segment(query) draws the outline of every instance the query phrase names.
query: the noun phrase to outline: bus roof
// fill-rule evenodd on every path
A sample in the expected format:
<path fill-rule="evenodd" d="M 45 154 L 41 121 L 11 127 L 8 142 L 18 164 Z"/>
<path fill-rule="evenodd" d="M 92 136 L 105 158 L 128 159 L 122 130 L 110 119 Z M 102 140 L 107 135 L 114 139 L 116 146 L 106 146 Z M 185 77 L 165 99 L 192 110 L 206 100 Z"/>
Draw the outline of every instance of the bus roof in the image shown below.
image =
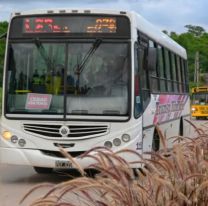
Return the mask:
<path fill-rule="evenodd" d="M 135 17 L 136 15 L 136 22 L 138 30 L 142 32 L 157 43 L 167 48 L 175 53 L 179 55 L 185 59 L 187 59 L 187 54 L 185 49 L 172 39 L 167 35 L 161 31 L 156 27 L 137 13 L 133 12 L 132 12 Z"/>
<path fill-rule="evenodd" d="M 152 24 L 137 13 L 133 11 L 112 10 L 100 9 L 95 9 L 83 8 L 85 9 L 80 8 L 76 9 L 69 8 L 65 9 L 61 8 L 59 9 L 47 9 L 49 10 L 44 9 L 40 9 L 25 11 L 12 13 L 11 17 L 13 18 L 13 17 L 21 15 L 25 15 L 44 14 L 106 14 L 119 15 L 123 15 L 127 16 L 131 19 L 133 27 L 134 28 L 136 27 L 139 31 L 147 35 L 149 38 L 153 40 L 157 43 L 165 47 L 184 58 L 184 59 L 188 59 L 187 58 L 186 50 L 170 38 L 169 36 L 165 34 Z M 132 34 L 135 35 L 137 34 Z"/>

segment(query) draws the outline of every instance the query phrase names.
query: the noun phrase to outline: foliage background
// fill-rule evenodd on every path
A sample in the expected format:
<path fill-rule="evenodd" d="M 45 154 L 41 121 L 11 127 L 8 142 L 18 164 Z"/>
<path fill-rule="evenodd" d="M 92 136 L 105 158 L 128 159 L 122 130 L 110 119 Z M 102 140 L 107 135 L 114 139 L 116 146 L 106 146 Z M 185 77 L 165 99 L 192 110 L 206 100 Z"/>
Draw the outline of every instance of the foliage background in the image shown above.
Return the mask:
<path fill-rule="evenodd" d="M 195 55 L 197 51 L 199 52 L 200 72 L 202 76 L 200 84 L 205 84 L 203 76 L 203 74 L 208 73 L 208 34 L 205 30 L 205 29 L 199 26 L 189 25 L 184 26 L 187 30 L 186 32 L 179 34 L 173 31 L 170 32 L 164 31 L 163 32 L 170 36 L 173 39 L 181 45 L 187 50 L 188 57 L 189 73 L 190 85 L 194 87 L 193 79 L 194 81 L 194 73 Z M 2 85 L 2 75 L 4 58 L 5 46 L 5 40 L 3 39 L 1 40 L 0 41 L 0 85 Z M 6 32 L 8 26 L 8 22 L 4 21 L 5 22 L 0 22 L 0 35 Z"/>
<path fill-rule="evenodd" d="M 195 59 L 195 55 L 198 50 L 199 54 L 199 63 L 200 73 L 202 74 L 200 82 L 201 84 L 205 84 L 205 79 L 203 74 L 208 73 L 208 34 L 205 30 L 205 29 L 199 26 L 187 25 L 185 27 L 187 30 L 187 32 L 179 34 L 172 32 L 168 33 L 167 31 L 163 31 L 187 50 L 188 59 L 189 73 L 189 77 L 191 84 L 189 85 L 193 85 L 194 77 Z"/>
<path fill-rule="evenodd" d="M 2 84 L 3 70 L 4 59 L 5 47 L 5 39 L 1 39 L 0 42 L 0 88 Z M 0 35 L 6 32 L 7 31 L 8 23 L 9 22 L 3 21 L 5 22 L 0 22 Z"/>

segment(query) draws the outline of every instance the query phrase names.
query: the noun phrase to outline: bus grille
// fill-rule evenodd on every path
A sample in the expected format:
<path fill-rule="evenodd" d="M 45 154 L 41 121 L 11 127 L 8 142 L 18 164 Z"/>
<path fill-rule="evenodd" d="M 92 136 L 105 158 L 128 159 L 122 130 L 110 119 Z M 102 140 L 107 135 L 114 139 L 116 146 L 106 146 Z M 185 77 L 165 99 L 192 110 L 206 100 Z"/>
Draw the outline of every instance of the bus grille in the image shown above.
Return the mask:
<path fill-rule="evenodd" d="M 109 129 L 108 125 L 67 125 L 64 127 L 67 127 L 69 132 L 68 133 L 66 136 L 61 135 L 60 129 L 61 129 L 63 125 L 59 124 L 46 124 L 48 125 L 42 124 L 23 124 L 24 131 L 27 133 L 38 136 L 42 137 L 51 138 L 55 138 L 74 139 L 82 139 L 94 137 L 106 134 L 108 133 Z"/>
<path fill-rule="evenodd" d="M 66 158 L 66 156 L 65 156 L 59 151 L 54 151 L 44 150 L 40 150 L 43 154 L 49 156 L 62 158 Z M 73 152 L 67 152 L 71 155 L 69 156 L 76 157 L 77 157 L 85 153 L 83 152 L 85 151 L 75 151 Z"/>

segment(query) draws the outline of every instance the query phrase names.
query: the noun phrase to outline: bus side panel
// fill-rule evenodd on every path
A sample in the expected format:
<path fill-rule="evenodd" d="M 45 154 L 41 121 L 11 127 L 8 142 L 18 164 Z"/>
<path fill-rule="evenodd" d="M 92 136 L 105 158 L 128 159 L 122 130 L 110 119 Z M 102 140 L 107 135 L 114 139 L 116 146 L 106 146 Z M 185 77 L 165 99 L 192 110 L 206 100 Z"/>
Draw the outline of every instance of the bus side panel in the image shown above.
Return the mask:
<path fill-rule="evenodd" d="M 180 125 L 181 117 L 188 118 L 189 118 L 190 112 L 189 99 L 188 95 L 180 94 L 182 95 L 173 95 L 159 94 L 161 95 L 152 94 L 151 97 L 150 102 L 143 114 L 143 133 L 144 137 L 143 144 L 143 150 L 146 151 L 151 151 L 151 148 L 156 125 L 158 125 L 164 136 L 167 139 L 174 136 L 178 136 L 180 133 Z M 189 127 L 187 124 L 183 124 L 185 125 L 183 131 L 184 129 L 185 135 L 189 133 Z M 170 140 L 168 143 L 168 148 L 172 147 L 172 144 Z"/>

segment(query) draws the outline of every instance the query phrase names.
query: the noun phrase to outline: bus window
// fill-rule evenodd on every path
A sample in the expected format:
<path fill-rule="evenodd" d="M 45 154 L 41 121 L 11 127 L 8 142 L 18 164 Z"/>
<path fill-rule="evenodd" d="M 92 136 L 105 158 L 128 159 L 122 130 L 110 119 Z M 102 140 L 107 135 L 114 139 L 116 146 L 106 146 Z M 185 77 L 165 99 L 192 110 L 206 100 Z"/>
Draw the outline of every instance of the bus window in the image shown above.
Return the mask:
<path fill-rule="evenodd" d="M 27 94 L 32 93 L 38 94 L 55 95 L 61 95 L 59 101 L 59 102 L 63 102 L 63 88 L 61 88 L 61 70 L 64 68 L 59 66 L 64 64 L 65 55 L 64 51 L 66 47 L 62 44 L 56 43 L 45 43 L 38 46 L 33 43 L 13 43 L 10 47 L 10 56 L 11 56 L 8 67 L 8 70 L 10 74 L 8 84 L 9 82 L 8 89 L 10 98 L 8 98 L 8 111 L 17 111 L 26 112 L 27 98 Z M 51 110 L 56 113 L 63 112 L 63 106 L 52 106 L 45 112 L 52 112 Z M 39 112 L 42 110 L 35 109 L 30 112 Z M 54 96 L 52 104 L 56 105 L 56 101 Z"/>
<path fill-rule="evenodd" d="M 182 93 L 182 81 L 181 70 L 182 70 L 180 62 L 180 58 L 178 55 L 176 58 L 177 72 L 178 85 L 179 87 L 179 92 Z"/>
<path fill-rule="evenodd" d="M 185 75 L 184 62 L 182 58 L 180 58 L 181 73 L 181 75 L 182 87 L 182 91 L 184 94 L 186 85 L 185 82 Z"/>
<path fill-rule="evenodd" d="M 159 68 L 160 67 L 156 66 L 156 69 L 150 73 L 151 75 L 151 82 L 150 87 L 151 85 L 151 90 L 154 92 L 159 92 L 160 88 L 159 90 L 160 86 L 159 75 Z M 152 41 L 150 39 L 149 43 L 149 47 L 154 47 L 152 48 L 156 47 L 156 44 Z"/>
<path fill-rule="evenodd" d="M 166 87 L 165 72 L 164 63 L 163 50 L 161 46 L 158 46 L 157 49 L 158 56 L 157 57 L 157 62 L 158 62 L 157 64 L 160 75 L 160 91 L 162 92 L 166 92 Z"/>
<path fill-rule="evenodd" d="M 169 51 L 166 49 L 164 49 L 165 66 L 166 72 L 167 84 L 168 88 L 168 92 L 172 92 L 173 90 L 172 85 L 173 87 L 172 82 L 172 76 L 170 64 L 170 60 Z"/>
<path fill-rule="evenodd" d="M 174 92 L 178 92 L 178 88 L 177 75 L 176 76 L 177 72 L 176 69 L 177 71 L 176 62 L 176 58 L 175 54 L 171 53 L 171 64 L 172 70 L 173 80 L 174 88 Z"/>
<path fill-rule="evenodd" d="M 135 118 L 139 118 L 137 117 L 141 114 L 142 110 L 142 105 L 140 91 L 140 85 L 139 68 L 139 62 L 143 61 L 142 60 L 139 55 L 138 49 L 138 45 L 136 42 L 135 45 L 134 52 L 135 50 L 134 63 L 135 66 L 134 71 L 134 85 L 135 89 L 134 87 L 135 92 L 134 90 L 135 98 L 134 96 L 135 101 L 134 106 L 134 114 Z"/>
<path fill-rule="evenodd" d="M 137 49 L 138 55 L 138 66 L 140 78 L 141 91 L 142 105 L 142 110 L 146 110 L 145 109 L 149 103 L 150 99 L 149 79 L 149 72 L 147 68 L 147 59 L 149 43 L 149 40 L 147 36 L 143 34 L 138 31 L 137 33 L 138 35 L 138 51 Z"/>
<path fill-rule="evenodd" d="M 67 114 L 75 114 L 84 111 L 90 114 L 101 114 L 106 113 L 110 114 L 115 112 L 120 115 L 124 115 L 127 114 L 128 83 L 129 77 L 128 48 L 128 44 L 124 43 L 101 43 L 96 49 L 90 57 L 86 61 L 86 56 L 92 47 L 92 43 L 87 42 L 85 43 L 71 43 L 68 48 L 68 57 L 67 76 L 73 78 L 75 85 L 73 86 L 67 82 L 67 94 L 69 94 L 69 97 L 67 97 L 67 101 L 68 107 Z M 96 104 L 95 102 L 99 100 L 102 101 L 102 104 Z M 94 102 L 96 105 L 95 107 L 91 107 Z M 82 65 L 81 69 L 79 70 L 80 65 Z M 77 104 L 81 101 L 82 103 Z"/>

